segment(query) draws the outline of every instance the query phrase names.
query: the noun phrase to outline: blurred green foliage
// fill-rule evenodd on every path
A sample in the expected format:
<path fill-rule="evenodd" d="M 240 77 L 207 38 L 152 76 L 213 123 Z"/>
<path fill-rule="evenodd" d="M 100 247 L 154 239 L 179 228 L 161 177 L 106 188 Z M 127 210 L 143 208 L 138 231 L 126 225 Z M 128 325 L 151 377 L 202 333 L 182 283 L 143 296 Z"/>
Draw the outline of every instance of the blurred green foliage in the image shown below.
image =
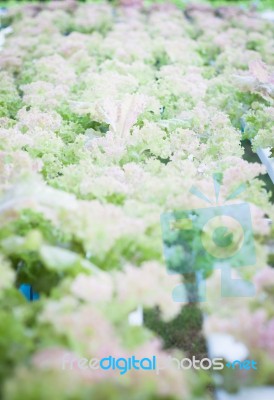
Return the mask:
<path fill-rule="evenodd" d="M 162 3 L 170 2 L 176 4 L 178 7 L 183 8 L 189 3 L 199 3 L 208 4 L 210 3 L 215 6 L 230 5 L 238 5 L 246 7 L 254 6 L 260 10 L 269 9 L 274 9 L 274 0 L 196 0 L 192 1 L 188 0 L 144 0 L 145 4 Z M 35 3 L 44 3 L 52 0 L 27 0 L 29 1 L 21 0 L 0 0 L 0 7 L 7 6 L 11 6 L 20 4 Z M 102 0 L 76 0 L 82 2 L 88 2 L 92 3 L 99 2 Z M 107 0 L 113 3 L 116 1 L 114 0 Z"/>

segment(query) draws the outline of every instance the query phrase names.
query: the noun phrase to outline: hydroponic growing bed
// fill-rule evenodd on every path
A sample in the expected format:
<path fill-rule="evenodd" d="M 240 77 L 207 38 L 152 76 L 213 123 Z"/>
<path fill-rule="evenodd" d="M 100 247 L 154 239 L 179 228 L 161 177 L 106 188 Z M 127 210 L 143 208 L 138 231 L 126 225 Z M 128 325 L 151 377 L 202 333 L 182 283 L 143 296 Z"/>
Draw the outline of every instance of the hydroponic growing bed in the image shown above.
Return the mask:
<path fill-rule="evenodd" d="M 273 219 L 274 213 L 271 174 L 274 139 L 273 123 L 274 115 L 274 23 L 259 12 L 232 7 L 213 8 L 207 5 L 192 5 L 182 10 L 171 4 L 152 4 L 144 6 L 139 2 L 124 1 L 115 6 L 102 2 L 83 4 L 72 1 L 14 6 L 1 16 L 0 47 L 0 221 L 0 292 L 2 307 L 0 313 L 0 365 L 1 397 L 5 400 L 92 399 L 129 400 L 183 400 L 230 399 L 228 392 L 272 394 L 274 363 L 274 292 Z M 178 361 L 194 358 L 222 357 L 222 368 L 194 368 Z M 210 218 L 220 217 L 221 207 L 228 219 L 227 227 L 211 225 Z M 23 284 L 32 288 L 36 301 L 28 302 L 18 289 Z M 234 368 L 232 360 L 248 360 L 256 362 L 256 368 Z M 132 367 L 132 357 L 157 361 L 157 368 L 147 361 L 139 369 Z M 109 368 L 99 368 L 99 361 L 111 356 L 114 364 Z M 166 223 L 184 220 L 178 232 Z M 257 152 L 266 166 L 253 160 Z"/>

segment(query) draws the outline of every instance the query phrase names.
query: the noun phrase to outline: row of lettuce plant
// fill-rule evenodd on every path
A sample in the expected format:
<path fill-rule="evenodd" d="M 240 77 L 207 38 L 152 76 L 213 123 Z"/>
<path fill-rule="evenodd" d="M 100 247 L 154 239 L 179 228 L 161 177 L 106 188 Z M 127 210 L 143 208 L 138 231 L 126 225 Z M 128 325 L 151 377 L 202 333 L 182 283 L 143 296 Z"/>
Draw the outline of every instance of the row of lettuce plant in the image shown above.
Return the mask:
<path fill-rule="evenodd" d="M 183 12 L 170 5 L 143 8 L 126 5 L 114 8 L 108 3 L 80 5 L 75 2 L 54 3 L 40 7 L 18 7 L 9 13 L 13 31 L 8 37 L 0 58 L 0 153 L 1 199 L 0 266 L 1 282 L 0 340 L 2 397 L 6 400 L 97 398 L 119 399 L 207 399 L 212 395 L 205 386 L 209 377 L 189 371 L 166 367 L 158 376 L 154 371 L 129 371 L 125 378 L 115 371 L 62 370 L 63 357 L 101 358 L 111 354 L 126 358 L 134 354 L 140 357 L 156 356 L 167 364 L 171 354 L 184 358 L 180 349 L 164 350 L 161 338 L 145 325 L 133 326 L 128 323 L 128 315 L 138 307 L 158 310 L 163 321 L 169 321 L 178 316 L 186 305 L 172 300 L 171 290 L 185 278 L 179 275 L 168 275 L 163 256 L 160 215 L 168 210 L 205 207 L 203 201 L 189 193 L 194 183 L 209 197 L 213 196 L 212 174 L 219 171 L 223 177 L 221 200 L 243 183 L 247 186 L 240 199 L 250 204 L 257 252 L 257 265 L 236 272 L 258 284 L 257 297 L 245 301 L 233 299 L 214 300 L 218 273 L 209 271 L 208 299 L 203 306 L 209 315 L 204 326 L 205 335 L 225 329 L 245 344 L 260 360 L 263 369 L 252 380 L 258 383 L 272 383 L 274 366 L 272 359 L 274 317 L 271 302 L 274 283 L 267 246 L 273 235 L 270 224 L 274 210 L 268 193 L 259 177 L 266 172 L 261 165 L 244 160 L 243 137 L 251 139 L 253 148 L 274 146 L 273 123 L 273 25 L 256 14 L 232 10 L 201 10 L 192 6 Z M 41 295 L 39 301 L 28 304 L 16 288 L 27 282 Z M 173 255 L 175 264 L 181 261 L 179 252 Z"/>

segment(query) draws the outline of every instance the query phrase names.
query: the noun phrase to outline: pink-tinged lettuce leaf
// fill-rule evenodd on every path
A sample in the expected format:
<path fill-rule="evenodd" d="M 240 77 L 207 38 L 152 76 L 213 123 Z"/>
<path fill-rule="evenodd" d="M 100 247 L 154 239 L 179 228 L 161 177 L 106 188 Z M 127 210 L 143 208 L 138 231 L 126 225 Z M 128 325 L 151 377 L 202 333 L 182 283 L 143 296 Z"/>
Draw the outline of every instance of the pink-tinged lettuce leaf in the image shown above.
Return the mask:
<path fill-rule="evenodd" d="M 104 121 L 110 125 L 110 130 L 118 134 L 123 137 L 127 136 L 129 134 L 130 130 L 137 121 L 138 117 L 146 108 L 150 100 L 149 96 L 135 94 L 133 95 L 126 95 L 123 100 L 118 100 L 108 99 L 104 100 L 102 104 L 97 107 L 98 112 L 101 117 Z"/>
<path fill-rule="evenodd" d="M 268 73 L 266 65 L 260 60 L 252 60 L 249 64 L 249 71 L 253 77 L 257 79 L 260 83 L 267 83 L 270 81 L 270 77 Z"/>

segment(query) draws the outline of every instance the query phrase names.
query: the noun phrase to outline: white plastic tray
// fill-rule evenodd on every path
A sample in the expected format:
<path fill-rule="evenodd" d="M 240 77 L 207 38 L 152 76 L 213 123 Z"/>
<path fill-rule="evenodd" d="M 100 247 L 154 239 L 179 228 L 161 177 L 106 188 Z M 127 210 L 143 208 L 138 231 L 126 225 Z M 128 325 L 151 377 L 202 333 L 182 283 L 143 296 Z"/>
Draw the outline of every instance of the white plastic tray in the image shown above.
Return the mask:
<path fill-rule="evenodd" d="M 273 183 L 274 183 L 274 158 L 270 158 L 270 149 L 259 149 L 257 152 L 258 155 L 261 161 L 265 166 L 270 177 Z"/>

